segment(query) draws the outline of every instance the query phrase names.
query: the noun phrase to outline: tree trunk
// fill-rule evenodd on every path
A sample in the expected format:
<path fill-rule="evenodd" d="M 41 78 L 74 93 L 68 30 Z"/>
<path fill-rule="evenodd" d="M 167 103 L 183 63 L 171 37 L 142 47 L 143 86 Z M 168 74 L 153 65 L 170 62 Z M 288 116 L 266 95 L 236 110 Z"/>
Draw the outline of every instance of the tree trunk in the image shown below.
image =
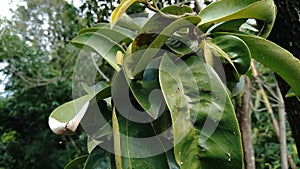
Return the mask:
<path fill-rule="evenodd" d="M 245 90 L 244 94 L 242 98 L 242 103 L 240 107 L 238 105 L 237 110 L 237 115 L 241 132 L 244 156 L 244 163 L 245 169 L 255 169 L 255 161 L 253 145 L 252 140 L 251 118 L 250 108 L 251 94 L 251 82 L 250 80 L 246 75 L 244 79 L 245 81 Z"/>
<path fill-rule="evenodd" d="M 291 52 L 295 57 L 300 58 L 300 40 L 299 36 L 300 30 L 300 0 L 274 0 L 277 6 L 278 10 L 277 18 L 273 30 L 270 34 L 269 39 L 274 42 Z M 298 150 L 300 152 L 300 102 L 295 98 L 284 98 L 285 105 L 287 113 L 289 123 L 291 127 L 293 136 Z M 282 79 L 278 76 L 276 76 L 281 91 L 284 96 L 290 88 L 288 84 Z M 300 153 L 298 154 L 300 159 Z M 293 73 L 291 71 L 291 76 Z"/>

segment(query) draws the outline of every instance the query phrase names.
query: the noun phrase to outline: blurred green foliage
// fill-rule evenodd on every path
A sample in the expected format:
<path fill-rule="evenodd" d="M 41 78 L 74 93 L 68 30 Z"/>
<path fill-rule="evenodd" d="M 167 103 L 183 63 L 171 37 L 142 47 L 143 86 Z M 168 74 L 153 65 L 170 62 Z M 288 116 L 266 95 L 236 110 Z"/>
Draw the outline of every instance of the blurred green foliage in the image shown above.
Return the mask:
<path fill-rule="evenodd" d="M 68 41 L 74 37 L 81 28 L 85 27 L 77 9 L 63 0 L 47 1 L 27 0 L 25 6 L 19 6 L 16 10 L 11 20 L 1 19 L 0 57 L 0 61 L 4 65 L 1 69 L 2 76 L 6 76 L 6 81 L 1 83 L 5 86 L 5 93 L 2 94 L 0 101 L 0 168 L 8 169 L 12 168 L 33 169 L 46 168 L 44 169 L 63 168 L 67 162 L 74 158 L 86 153 L 86 136 L 79 131 L 76 135 L 61 137 L 52 133 L 48 126 L 48 116 L 53 109 L 59 105 L 72 99 L 72 76 L 73 70 L 77 57 L 79 51 L 73 46 L 68 44 Z"/>

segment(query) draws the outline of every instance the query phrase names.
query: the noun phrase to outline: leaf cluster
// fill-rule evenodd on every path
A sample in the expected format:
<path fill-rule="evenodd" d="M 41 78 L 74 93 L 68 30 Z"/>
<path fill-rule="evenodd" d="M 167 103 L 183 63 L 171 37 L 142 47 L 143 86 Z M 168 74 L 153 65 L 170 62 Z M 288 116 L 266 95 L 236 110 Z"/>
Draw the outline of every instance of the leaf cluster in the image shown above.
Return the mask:
<path fill-rule="evenodd" d="M 196 14 L 189 6 L 175 5 L 159 8 L 156 1 L 140 0 L 123 0 L 117 8 L 112 12 L 110 23 L 100 23 L 91 28 L 81 30 L 71 43 L 81 49 L 94 52 L 101 56 L 115 70 L 115 74 L 110 84 L 97 83 L 92 86 L 81 84 L 86 94 L 55 109 L 49 117 L 49 126 L 56 134 L 68 134 L 74 132 L 81 122 L 89 137 L 88 147 L 89 155 L 71 161 L 65 168 L 69 168 L 80 163 L 84 165 L 86 169 L 95 167 L 108 168 L 204 168 L 243 168 L 243 159 L 240 133 L 231 99 L 241 94 L 243 87 L 239 86 L 242 76 L 249 71 L 252 58 L 266 65 L 285 79 L 298 94 L 297 82 L 300 76 L 290 76 L 289 70 L 300 73 L 298 69 L 300 62 L 287 51 L 275 44 L 265 39 L 269 34 L 275 20 L 276 8 L 272 0 L 232 1 L 228 0 L 216 1 Z M 139 17 L 133 18 L 124 14 L 129 7 L 136 2 L 140 2 L 156 13 L 151 17 Z M 138 139 L 155 138 L 149 142 Z M 251 19 L 255 20 L 256 26 L 250 23 Z"/>

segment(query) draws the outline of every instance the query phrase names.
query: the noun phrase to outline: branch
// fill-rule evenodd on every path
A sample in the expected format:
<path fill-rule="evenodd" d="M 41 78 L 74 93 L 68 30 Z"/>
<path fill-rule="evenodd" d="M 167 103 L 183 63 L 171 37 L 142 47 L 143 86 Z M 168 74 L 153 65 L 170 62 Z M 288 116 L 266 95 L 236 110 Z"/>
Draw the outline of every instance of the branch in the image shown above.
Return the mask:
<path fill-rule="evenodd" d="M 286 149 L 287 151 L 286 144 L 286 133 L 285 116 L 285 112 L 284 101 L 281 93 L 279 89 L 278 84 L 276 87 L 278 98 L 279 96 L 278 103 L 279 105 L 278 109 L 279 117 L 279 123 L 280 133 L 279 138 L 280 144 L 280 148 L 281 154 L 280 152 L 281 158 L 281 168 L 284 169 L 288 169 L 287 156 L 287 154 Z"/>
<path fill-rule="evenodd" d="M 244 94 L 242 98 L 242 102 L 241 107 L 237 106 L 237 114 L 241 132 L 242 138 L 243 147 L 244 155 L 244 159 L 245 169 L 255 169 L 255 159 L 253 145 L 252 139 L 251 120 L 250 102 L 251 100 L 251 83 L 250 79 L 246 76 L 244 76 L 245 82 L 245 90 Z"/>
<path fill-rule="evenodd" d="M 99 68 L 97 64 L 93 55 L 91 55 L 92 63 L 93 61 L 94 66 L 101 76 L 108 82 L 111 80 L 99 69 Z"/>

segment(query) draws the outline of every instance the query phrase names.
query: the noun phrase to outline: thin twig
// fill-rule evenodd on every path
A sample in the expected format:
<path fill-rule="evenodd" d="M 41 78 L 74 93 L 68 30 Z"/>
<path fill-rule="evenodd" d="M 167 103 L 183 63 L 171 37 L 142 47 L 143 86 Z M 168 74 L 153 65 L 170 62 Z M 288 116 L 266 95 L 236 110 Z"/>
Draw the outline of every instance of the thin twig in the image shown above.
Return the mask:
<path fill-rule="evenodd" d="M 80 150 L 73 139 L 71 138 L 73 137 L 69 136 L 68 137 L 70 141 L 72 146 L 74 147 L 77 152 L 77 156 L 79 156 L 81 152 Z"/>
<path fill-rule="evenodd" d="M 281 154 L 280 152 L 281 158 L 281 168 L 284 169 L 288 169 L 287 156 L 286 149 L 287 151 L 286 144 L 286 133 L 285 116 L 285 112 L 284 101 L 282 95 L 278 86 L 278 85 L 276 86 L 277 94 L 279 99 L 278 100 L 279 108 L 278 106 L 279 119 L 279 123 L 280 133 L 279 137 L 280 143 L 280 148 Z"/>

